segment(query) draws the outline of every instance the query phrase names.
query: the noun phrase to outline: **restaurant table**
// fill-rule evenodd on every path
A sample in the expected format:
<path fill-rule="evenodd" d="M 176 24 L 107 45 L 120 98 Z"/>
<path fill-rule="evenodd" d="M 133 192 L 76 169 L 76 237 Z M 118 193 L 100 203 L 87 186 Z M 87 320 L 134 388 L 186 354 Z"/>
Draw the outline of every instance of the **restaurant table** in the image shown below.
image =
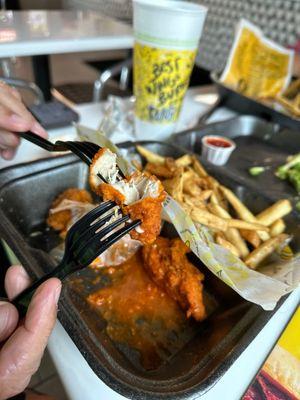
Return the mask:
<path fill-rule="evenodd" d="M 234 363 L 215 385 L 199 398 L 203 400 L 239 400 L 256 374 L 298 305 L 300 300 L 300 288 L 293 292 L 260 332 Z M 49 340 L 48 349 L 70 400 L 120 400 L 125 398 L 106 386 L 96 375 L 89 366 L 61 324 L 57 322 Z M 202 102 L 208 100 L 210 88 L 194 88 L 189 90 L 185 98 L 177 130 L 186 128 L 195 123 L 208 106 Z M 49 156 L 47 152 L 23 140 L 14 160 L 7 162 L 0 159 L 0 168 L 18 163 Z M 85 104 L 77 106 L 76 109 L 81 118 L 80 123 L 95 129 L 98 125 L 104 108 L 103 103 L 96 104 Z M 49 132 L 51 140 L 59 139 L 68 140 L 75 138 L 76 132 L 74 127 L 54 130 Z M 209 121 L 229 118 L 233 116 L 234 112 L 224 109 L 220 109 L 211 117 Z M 124 135 L 113 138 L 117 142 L 128 140 Z"/>
<path fill-rule="evenodd" d="M 69 11 L 65 10 L 51 11 L 31 10 L 33 11 L 0 11 L 0 57 L 5 58 L 27 56 L 32 56 L 34 73 L 36 82 L 43 92 L 46 99 L 50 99 L 50 73 L 48 59 L 48 55 L 79 52 L 129 49 L 133 47 L 133 35 L 131 26 L 96 12 L 90 11 Z"/>

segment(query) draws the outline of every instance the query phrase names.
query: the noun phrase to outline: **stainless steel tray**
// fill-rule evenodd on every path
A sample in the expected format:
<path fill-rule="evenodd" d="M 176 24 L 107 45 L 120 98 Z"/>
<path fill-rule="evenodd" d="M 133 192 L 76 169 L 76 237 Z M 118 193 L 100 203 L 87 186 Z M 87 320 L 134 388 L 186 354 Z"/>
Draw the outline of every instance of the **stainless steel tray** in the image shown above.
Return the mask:
<path fill-rule="evenodd" d="M 205 267 L 198 262 L 199 269 L 204 269 L 206 290 L 213 294 L 218 304 L 217 308 L 207 320 L 197 325 L 196 333 L 188 343 L 156 370 L 147 372 L 139 363 L 135 354 L 129 349 L 112 342 L 105 331 L 105 322 L 85 300 L 86 295 L 96 290 L 93 280 L 95 272 L 88 268 L 65 281 L 59 308 L 59 319 L 93 370 L 107 385 L 130 399 L 192 399 L 205 393 L 219 379 L 259 332 L 276 310 L 268 312 L 244 300 L 210 273 Z M 0 235 L 9 245 L 32 276 L 39 276 L 55 267 L 49 252 L 59 241 L 57 235 L 45 227 L 45 218 L 53 198 L 64 189 L 71 187 L 88 187 L 88 168 L 71 155 L 16 166 L 0 171 Z M 218 178 L 238 193 L 248 205 L 257 212 L 271 202 L 268 197 L 243 185 L 237 180 L 226 175 L 224 170 L 219 169 L 215 171 Z M 183 150 L 165 143 L 155 142 L 144 142 L 148 148 L 163 155 L 177 157 L 183 154 Z M 135 143 L 126 143 L 120 146 L 127 155 L 137 157 Z M 73 281 L 80 276 L 84 283 L 84 290 L 79 293 Z M 297 226 L 296 218 L 290 217 L 291 231 Z M 198 143 L 189 138 L 191 143 Z"/>

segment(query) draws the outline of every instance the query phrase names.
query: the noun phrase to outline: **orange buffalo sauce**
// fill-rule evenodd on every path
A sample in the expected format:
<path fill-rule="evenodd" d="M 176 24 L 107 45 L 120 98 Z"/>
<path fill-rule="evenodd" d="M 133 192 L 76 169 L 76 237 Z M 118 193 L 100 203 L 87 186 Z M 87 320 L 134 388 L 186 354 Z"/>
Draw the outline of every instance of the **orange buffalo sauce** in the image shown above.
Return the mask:
<path fill-rule="evenodd" d="M 127 262 L 116 268 L 105 268 L 99 272 L 109 275 L 111 279 L 110 285 L 88 296 L 88 302 L 97 308 L 107 323 L 106 331 L 113 341 L 127 345 L 140 352 L 141 363 L 145 369 L 155 369 L 166 359 L 179 350 L 191 337 L 193 329 L 176 302 L 172 299 L 150 279 L 144 269 L 140 250 Z"/>

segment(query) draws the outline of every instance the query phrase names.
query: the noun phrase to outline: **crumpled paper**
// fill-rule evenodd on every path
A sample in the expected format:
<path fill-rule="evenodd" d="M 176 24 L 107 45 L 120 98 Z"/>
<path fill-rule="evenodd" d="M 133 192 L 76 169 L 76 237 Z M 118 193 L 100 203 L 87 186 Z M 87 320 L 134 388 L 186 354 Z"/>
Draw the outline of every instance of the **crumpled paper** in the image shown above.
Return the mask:
<path fill-rule="evenodd" d="M 225 248 L 213 242 L 208 228 L 200 224 L 195 224 L 176 201 L 168 195 L 163 205 L 163 212 L 162 217 L 173 224 L 180 237 L 193 252 L 205 265 L 208 269 L 239 294 L 243 298 L 253 303 L 260 305 L 264 310 L 273 310 L 281 297 L 287 294 L 300 285 L 300 254 L 295 255 L 292 259 L 283 262 L 278 255 L 278 261 L 261 269 L 261 272 L 250 269 L 237 257 Z M 109 147 L 112 151 L 116 151 L 125 174 L 134 167 L 126 161 L 121 155 L 121 150 L 114 145 L 104 136 L 99 133 L 94 132 L 98 145 L 104 147 Z M 84 127 L 78 127 L 78 132 L 82 134 Z M 128 157 L 128 151 L 124 150 L 123 155 Z"/>
<path fill-rule="evenodd" d="M 134 98 L 123 98 L 115 96 L 110 95 L 108 98 L 107 103 L 105 107 L 103 119 L 102 119 L 98 128 L 98 131 L 102 132 L 107 138 L 112 138 L 113 135 L 113 141 L 119 141 L 118 138 L 122 141 L 131 139 L 135 139 L 134 124 Z"/>

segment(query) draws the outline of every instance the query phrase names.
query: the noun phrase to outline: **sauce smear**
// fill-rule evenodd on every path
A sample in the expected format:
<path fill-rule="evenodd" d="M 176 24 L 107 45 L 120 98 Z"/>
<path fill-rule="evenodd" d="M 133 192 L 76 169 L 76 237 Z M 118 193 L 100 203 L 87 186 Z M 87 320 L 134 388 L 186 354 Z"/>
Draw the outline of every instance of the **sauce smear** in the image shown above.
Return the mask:
<path fill-rule="evenodd" d="M 158 368 L 162 362 L 180 350 L 183 346 L 193 335 L 192 323 L 188 321 L 176 302 L 171 298 L 149 278 L 143 267 L 141 252 L 139 251 L 127 262 L 113 269 L 104 267 L 99 273 L 109 275 L 111 283 L 107 286 L 88 296 L 88 302 L 97 308 L 107 323 L 106 330 L 111 339 L 118 343 L 125 344 L 140 352 L 141 363 L 144 368 L 149 370 Z"/>

